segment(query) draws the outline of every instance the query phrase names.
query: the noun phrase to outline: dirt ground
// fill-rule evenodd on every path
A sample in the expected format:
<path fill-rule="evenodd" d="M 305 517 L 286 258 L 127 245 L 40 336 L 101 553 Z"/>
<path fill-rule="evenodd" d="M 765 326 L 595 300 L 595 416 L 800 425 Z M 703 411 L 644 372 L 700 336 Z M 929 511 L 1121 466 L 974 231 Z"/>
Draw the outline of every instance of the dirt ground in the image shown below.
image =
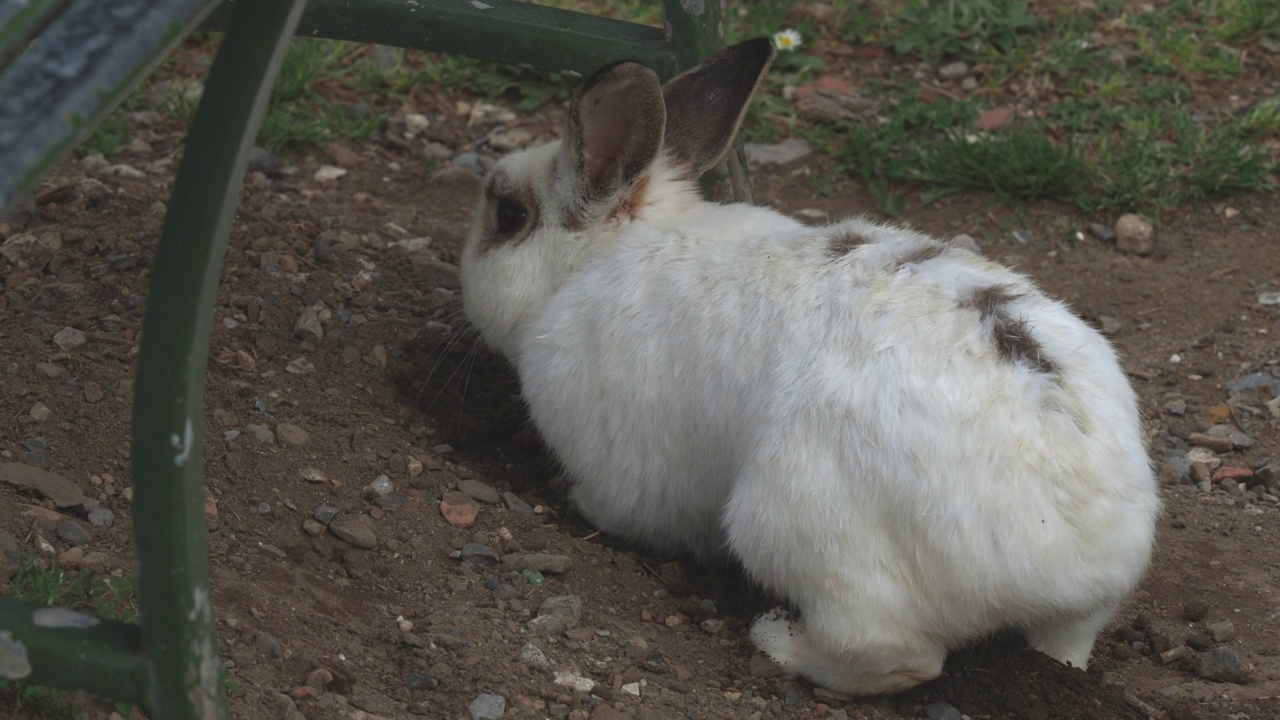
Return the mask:
<path fill-rule="evenodd" d="M 1129 256 L 1088 231 L 1095 219 L 1055 205 L 1006 206 L 985 195 L 956 195 L 927 206 L 911 203 L 903 219 L 942 237 L 970 233 L 991 257 L 1015 265 L 1113 336 L 1143 403 L 1167 504 L 1151 574 L 1100 641 L 1088 673 L 1058 666 L 1009 636 L 954 654 L 942 677 L 902 696 L 853 700 L 783 676 L 754 655 L 744 629 L 771 602 L 731 568 L 708 568 L 624 546 L 578 520 L 557 488 L 555 468 L 529 427 L 512 372 L 464 326 L 454 265 L 480 179 L 473 171 L 447 160 L 432 166 L 420 158 L 429 142 L 459 153 L 478 147 L 497 121 L 469 125 L 444 96 L 435 106 L 404 109 L 430 118 L 430 129 L 412 136 L 399 115 L 377 138 L 254 166 L 242 198 L 215 312 L 204 432 L 215 609 L 234 718 L 483 718 L 500 705 L 508 718 L 1020 718 L 1280 718 L 1280 404 L 1280 347 L 1280 250 L 1280 193 L 1179 208 L 1158 219 L 1154 253 Z M 88 536 L 59 528 L 51 500 L 10 484 L 0 485 L 0 529 L 43 561 L 100 573 L 133 572 L 130 510 L 129 431 L 134 363 L 155 245 L 181 142 L 181 128 L 152 114 L 137 113 L 122 157 L 74 159 L 48 180 L 31 208 L 2 226 L 0 308 L 0 462 L 43 467 L 81 488 L 90 502 L 59 510 Z M 753 168 L 758 201 L 816 220 L 877 211 L 863 189 L 847 182 L 820 196 L 805 178 L 831 161 L 813 154 L 798 161 Z M 557 116 L 506 119 L 536 139 L 555 133 Z M 545 618 L 544 601 L 559 596 L 564 622 Z M 346 170 L 336 179 L 317 179 L 322 164 Z M 473 527 L 454 527 L 452 520 L 479 510 Z M 1230 390 L 1241 377 L 1272 388 Z M 85 702 L 90 717 L 107 717 L 108 706 Z"/>

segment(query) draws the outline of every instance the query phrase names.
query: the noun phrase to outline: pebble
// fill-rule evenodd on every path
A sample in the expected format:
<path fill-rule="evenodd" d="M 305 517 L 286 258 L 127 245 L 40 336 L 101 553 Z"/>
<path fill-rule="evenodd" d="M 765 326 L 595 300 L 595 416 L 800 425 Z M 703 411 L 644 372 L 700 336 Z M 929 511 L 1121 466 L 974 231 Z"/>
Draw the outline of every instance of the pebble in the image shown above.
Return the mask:
<path fill-rule="evenodd" d="M 965 61 L 956 61 L 940 66 L 937 71 L 940 78 L 948 80 L 960 79 L 970 74 L 970 66 Z"/>
<path fill-rule="evenodd" d="M 507 153 L 527 146 L 533 142 L 534 138 L 533 134 L 527 130 L 519 128 L 509 129 L 510 130 L 496 131 L 490 134 L 487 140 L 488 145 L 498 152 Z"/>
<path fill-rule="evenodd" d="M 410 673 L 403 676 L 402 681 L 407 688 L 414 689 L 433 689 L 439 686 L 439 680 L 433 676 L 414 673 Z"/>
<path fill-rule="evenodd" d="M 85 497 L 78 485 L 52 472 L 27 464 L 7 462 L 0 464 L 0 482 L 33 490 L 52 501 L 56 507 L 63 508 L 84 505 Z"/>
<path fill-rule="evenodd" d="M 46 266 L 53 257 L 58 254 L 62 247 L 61 235 L 55 231 L 38 236 L 21 232 L 12 236 L 0 244 L 0 254 L 14 264 L 38 271 Z"/>
<path fill-rule="evenodd" d="M 533 514 L 533 509 L 529 504 L 513 493 L 505 491 L 502 495 L 503 502 L 507 508 L 519 512 Z"/>
<path fill-rule="evenodd" d="M 528 642 L 522 648 L 519 656 L 521 661 L 529 665 L 537 667 L 547 667 L 550 662 L 545 652 L 532 642 Z"/>
<path fill-rule="evenodd" d="M 782 668 L 776 663 L 765 655 L 759 654 L 755 654 L 749 659 L 748 668 L 751 676 L 765 679 L 779 677 L 783 674 Z"/>
<path fill-rule="evenodd" d="M 92 381 L 86 381 L 83 386 L 83 395 L 86 402 L 91 403 L 96 403 L 101 401 L 105 395 L 103 388 L 99 383 Z"/>
<path fill-rule="evenodd" d="M 574 690 L 586 693 L 591 692 L 595 685 L 594 681 L 576 673 L 569 671 L 555 671 L 553 674 L 553 683 L 564 686 Z"/>
<path fill-rule="evenodd" d="M 1229 452 L 1236 448 L 1230 437 L 1224 437 L 1197 432 L 1192 432 L 1187 436 L 1187 441 L 1193 445 L 1209 449 L 1217 453 L 1222 453 Z"/>
<path fill-rule="evenodd" d="M 313 515 L 314 519 L 327 526 L 337 517 L 340 512 L 337 508 L 329 506 L 320 506 L 314 511 Z"/>
<path fill-rule="evenodd" d="M 261 172 L 268 173 L 277 170 L 281 167 L 282 162 L 279 157 L 262 147 L 256 145 L 251 148 L 249 155 L 247 168 L 248 172 Z"/>
<path fill-rule="evenodd" d="M 479 543 L 468 543 L 463 546 L 459 552 L 459 557 L 464 560 L 476 564 L 491 564 L 499 562 L 499 558 L 493 548 L 487 545 Z"/>
<path fill-rule="evenodd" d="M 1199 651 L 1206 650 L 1213 646 L 1213 641 L 1212 636 L 1205 632 L 1197 632 L 1190 635 L 1186 638 L 1185 643 L 1188 647 Z"/>
<path fill-rule="evenodd" d="M 744 147 L 747 157 L 750 162 L 761 164 L 785 164 L 802 158 L 811 154 L 813 150 L 812 145 L 806 140 L 798 138 L 789 138 L 781 142 L 772 144 L 746 143 Z"/>
<path fill-rule="evenodd" d="M 1226 643 L 1235 639 L 1236 635 L 1236 631 L 1231 621 L 1220 621 L 1218 622 L 1210 623 L 1205 627 L 1215 643 Z"/>
<path fill-rule="evenodd" d="M 472 499 L 489 504 L 499 504 L 502 500 L 497 490 L 490 485 L 481 481 L 472 479 L 465 479 L 457 483 L 458 490 L 464 493 Z"/>
<path fill-rule="evenodd" d="M 24 552 L 15 539 L 7 533 L 0 531 L 0 582 L 7 582 L 14 576 L 24 560 Z"/>
<path fill-rule="evenodd" d="M 327 527 L 334 535 L 346 542 L 358 548 L 365 549 L 372 549 L 377 547 L 377 539 L 370 521 L 366 515 L 360 514 L 339 514 L 331 520 Z"/>
<path fill-rule="evenodd" d="M 1220 647 L 1208 651 L 1197 656 L 1193 669 L 1196 675 L 1209 680 L 1220 682 L 1241 684 L 1248 683 L 1250 679 L 1249 671 L 1245 663 L 1238 653 L 1230 648 Z"/>
<path fill-rule="evenodd" d="M 1116 234 L 1113 229 L 1105 225 L 1097 223 L 1089 223 L 1088 228 L 1090 234 L 1100 241 L 1110 243 L 1116 241 Z"/>
<path fill-rule="evenodd" d="M 490 693 L 481 693 L 467 705 L 467 709 L 469 720 L 499 720 L 505 715 L 506 701 L 503 696 Z"/>
<path fill-rule="evenodd" d="M 1254 471 L 1251 469 L 1243 467 L 1222 466 L 1213 472 L 1211 481 L 1216 483 L 1225 480 L 1236 480 L 1234 481 L 1246 480 L 1253 477 Z"/>
<path fill-rule="evenodd" d="M 324 524 L 312 518 L 307 518 L 302 521 L 302 529 L 313 537 L 318 537 L 324 533 L 326 528 Z"/>
<path fill-rule="evenodd" d="M 69 351 L 85 345 L 87 341 L 87 337 L 85 333 L 78 329 L 70 327 L 64 327 L 53 336 L 53 342 L 56 346 L 65 351 Z"/>
<path fill-rule="evenodd" d="M 304 429 L 297 425 L 289 423 L 278 423 L 275 429 L 275 434 L 281 444 L 295 446 L 305 445 L 309 440 L 309 435 Z"/>
<path fill-rule="evenodd" d="M 543 553 L 515 553 L 504 555 L 502 559 L 504 563 L 521 569 L 526 569 L 544 573 L 561 574 L 567 572 L 572 565 L 572 559 L 567 556 Z"/>
<path fill-rule="evenodd" d="M 37 362 L 34 367 L 37 374 L 48 379 L 55 379 L 64 376 L 66 373 L 65 369 L 55 364 L 46 362 Z"/>
<path fill-rule="evenodd" d="M 473 526 L 477 519 L 480 509 L 471 498 L 460 492 L 445 492 L 440 504 L 440 511 L 442 515 L 451 526 L 461 528 L 467 528 Z"/>
<path fill-rule="evenodd" d="M 112 527 L 114 520 L 114 516 L 111 510 L 98 506 L 89 510 L 87 518 L 92 525 L 103 527 Z"/>
<path fill-rule="evenodd" d="M 556 615 L 543 615 L 532 619 L 527 622 L 529 629 L 536 635 L 550 637 L 561 635 L 568 629 L 568 625 L 567 621 L 564 617 Z"/>
<path fill-rule="evenodd" d="M 1235 379 L 1225 384 L 1230 393 L 1241 393 L 1259 389 L 1267 389 L 1273 397 L 1280 397 L 1280 378 L 1268 372 L 1256 372 Z"/>
<path fill-rule="evenodd" d="M 487 169 L 486 164 L 479 154 L 472 152 L 463 152 L 453 157 L 451 161 L 452 164 L 469 170 L 480 176 L 487 175 Z"/>
<path fill-rule="evenodd" d="M 425 131 L 430 127 L 430 121 L 425 115 L 418 113 L 407 113 L 404 118 L 405 127 L 407 132 L 415 135 Z"/>
<path fill-rule="evenodd" d="M 966 234 L 960 234 L 951 238 L 949 244 L 955 247 L 959 247 L 979 255 L 982 254 L 981 248 L 977 241 L 973 236 Z"/>
<path fill-rule="evenodd" d="M 266 444 L 275 444 L 276 437 L 272 430 L 267 425 L 250 423 L 245 425 L 245 429 L 256 441 Z"/>
<path fill-rule="evenodd" d="M 317 343 L 321 342 L 324 337 L 324 332 L 320 317 L 320 310 L 309 306 L 300 313 L 294 328 L 295 335 L 302 339 Z"/>
<path fill-rule="evenodd" d="M 1258 304 L 1264 306 L 1276 306 L 1280 305 L 1280 292 L 1263 292 L 1258 295 Z"/>
<path fill-rule="evenodd" d="M 1129 213 L 1121 216 L 1115 224 L 1116 244 L 1117 249 L 1123 252 L 1142 256 L 1150 254 L 1154 248 L 1154 229 L 1150 220 L 1142 215 Z"/>
<path fill-rule="evenodd" d="M 51 416 L 52 412 L 44 403 L 36 402 L 29 411 L 29 416 L 34 420 L 38 422 L 42 422 L 46 420 Z"/>
<path fill-rule="evenodd" d="M 62 520 L 56 524 L 55 529 L 57 536 L 64 542 L 72 546 L 81 546 L 91 544 L 92 538 L 86 530 L 73 520 Z"/>
<path fill-rule="evenodd" d="M 387 475 L 383 474 L 376 478 L 364 488 L 363 493 L 365 497 L 382 497 L 387 495 L 394 490 L 393 483 Z"/>
<path fill-rule="evenodd" d="M 48 444 L 44 437 L 35 437 L 22 441 L 22 444 L 25 450 L 23 457 L 30 463 L 38 465 L 48 465 L 50 461 L 48 453 Z M 0 477 L 4 471 L 0 468 Z"/>
<path fill-rule="evenodd" d="M 330 165 L 322 165 L 314 174 L 313 179 L 318 182 L 332 182 L 348 173 L 346 169 Z"/>
<path fill-rule="evenodd" d="M 554 615 L 564 618 L 568 627 L 576 627 L 580 621 L 582 612 L 582 600 L 579 596 L 571 595 L 561 595 L 548 598 L 541 603 L 538 612 L 539 616 L 547 616 Z"/>

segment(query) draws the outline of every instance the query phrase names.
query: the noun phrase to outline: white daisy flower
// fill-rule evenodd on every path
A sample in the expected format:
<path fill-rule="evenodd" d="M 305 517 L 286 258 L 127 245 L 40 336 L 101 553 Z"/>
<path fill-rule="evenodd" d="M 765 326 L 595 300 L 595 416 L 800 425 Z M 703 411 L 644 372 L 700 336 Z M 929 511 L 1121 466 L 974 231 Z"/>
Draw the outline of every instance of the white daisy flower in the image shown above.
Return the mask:
<path fill-rule="evenodd" d="M 781 51 L 791 51 L 796 49 L 802 45 L 802 37 L 799 32 L 793 29 L 785 29 L 774 34 L 772 37 L 773 42 L 776 48 Z"/>

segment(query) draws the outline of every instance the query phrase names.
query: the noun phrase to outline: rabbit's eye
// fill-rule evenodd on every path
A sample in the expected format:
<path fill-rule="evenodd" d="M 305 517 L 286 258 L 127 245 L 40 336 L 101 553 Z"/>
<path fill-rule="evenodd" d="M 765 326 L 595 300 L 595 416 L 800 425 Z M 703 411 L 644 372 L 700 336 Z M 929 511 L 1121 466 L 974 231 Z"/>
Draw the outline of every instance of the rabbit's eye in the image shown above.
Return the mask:
<path fill-rule="evenodd" d="M 497 228 L 500 233 L 507 235 L 517 232 L 525 225 L 528 217 L 528 212 L 525 206 L 517 200 L 510 198 L 502 198 L 497 202 L 496 213 Z"/>

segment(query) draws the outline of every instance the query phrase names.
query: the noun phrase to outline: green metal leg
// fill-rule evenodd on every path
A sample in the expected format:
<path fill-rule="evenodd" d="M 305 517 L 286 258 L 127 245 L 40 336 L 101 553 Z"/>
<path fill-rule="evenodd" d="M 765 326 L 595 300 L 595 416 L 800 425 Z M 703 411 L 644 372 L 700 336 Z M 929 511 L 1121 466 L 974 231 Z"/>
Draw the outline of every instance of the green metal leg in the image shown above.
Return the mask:
<path fill-rule="evenodd" d="M 213 66 L 191 128 L 160 238 L 142 333 L 133 421 L 133 472 L 137 565 L 143 647 L 150 673 L 151 714 L 164 719 L 223 718 L 225 711 L 210 593 L 203 499 L 203 396 L 213 306 L 234 213 L 251 145 L 260 125 L 277 72 L 306 0 L 248 0 L 235 3 L 224 42 Z"/>
<path fill-rule="evenodd" d="M 668 44 L 679 60 L 681 70 L 690 68 L 724 47 L 723 19 L 721 0 L 663 0 L 664 21 Z M 706 174 L 701 182 L 704 192 L 716 201 L 752 202 L 752 194 L 741 141 L 736 141 L 725 162 L 717 169 Z"/>

